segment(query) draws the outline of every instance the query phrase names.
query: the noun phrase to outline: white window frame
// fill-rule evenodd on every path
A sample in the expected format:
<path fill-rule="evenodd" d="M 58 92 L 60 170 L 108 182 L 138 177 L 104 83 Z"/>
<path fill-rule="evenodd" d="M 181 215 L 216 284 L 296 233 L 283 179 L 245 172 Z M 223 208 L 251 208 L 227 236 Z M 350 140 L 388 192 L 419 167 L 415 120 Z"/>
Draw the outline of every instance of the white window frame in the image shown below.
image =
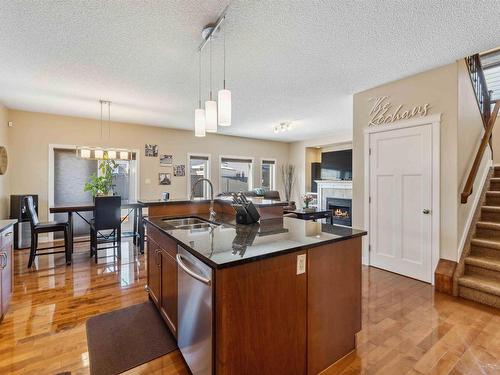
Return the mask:
<path fill-rule="evenodd" d="M 203 157 L 207 157 L 208 159 L 207 177 L 206 178 L 210 180 L 211 178 L 211 154 L 201 153 L 188 153 L 187 156 L 186 174 L 187 184 L 187 197 L 190 198 L 191 194 L 191 190 L 190 165 L 190 161 L 191 157 L 197 157 L 195 156 Z M 208 196 L 208 189 L 204 183 L 204 195 Z M 214 191 L 214 195 L 215 197 L 215 193 Z"/>
<path fill-rule="evenodd" d="M 264 161 L 273 161 L 274 163 L 274 169 L 272 177 L 272 185 L 270 190 L 277 190 L 276 185 L 276 181 L 277 163 L 277 159 L 273 158 L 260 158 L 260 173 L 259 178 L 260 184 L 262 184 L 263 174 L 262 170 L 263 162 Z"/>
<path fill-rule="evenodd" d="M 248 190 L 249 191 L 253 189 L 254 171 L 255 158 L 250 156 L 244 156 L 238 155 L 240 156 L 230 155 L 219 155 L 218 172 L 219 170 L 219 193 L 222 193 L 222 178 L 221 167 L 222 159 L 225 158 L 237 159 L 246 160 L 251 160 L 251 170 L 249 175 Z"/>

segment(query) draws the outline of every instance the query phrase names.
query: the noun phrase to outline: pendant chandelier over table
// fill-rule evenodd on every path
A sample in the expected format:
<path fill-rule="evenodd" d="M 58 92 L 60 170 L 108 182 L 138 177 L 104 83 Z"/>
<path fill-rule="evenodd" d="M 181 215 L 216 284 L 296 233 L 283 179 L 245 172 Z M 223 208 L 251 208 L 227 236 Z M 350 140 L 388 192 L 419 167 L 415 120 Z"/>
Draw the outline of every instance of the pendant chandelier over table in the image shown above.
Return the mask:
<path fill-rule="evenodd" d="M 217 101 L 214 100 L 212 89 L 212 45 L 215 37 L 215 33 L 219 31 L 220 27 L 226 16 L 224 12 L 214 25 L 209 25 L 204 28 L 202 32 L 203 41 L 198 50 L 199 57 L 198 92 L 198 108 L 195 109 L 195 137 L 205 137 L 207 132 L 212 133 L 216 133 L 219 126 L 231 126 L 231 91 L 226 88 L 226 47 L 225 32 L 223 38 L 223 66 L 224 76 L 222 89 L 218 91 Z M 202 107 L 202 89 L 201 85 L 202 77 L 202 54 L 204 47 L 208 44 L 209 50 L 209 93 L 207 99 Z"/>

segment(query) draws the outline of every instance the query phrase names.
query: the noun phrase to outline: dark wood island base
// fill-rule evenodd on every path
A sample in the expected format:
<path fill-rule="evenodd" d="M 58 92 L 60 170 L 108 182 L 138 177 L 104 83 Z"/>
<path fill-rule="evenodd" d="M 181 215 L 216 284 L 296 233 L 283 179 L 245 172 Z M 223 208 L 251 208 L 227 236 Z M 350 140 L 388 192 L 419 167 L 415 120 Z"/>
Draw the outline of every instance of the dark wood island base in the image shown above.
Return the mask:
<path fill-rule="evenodd" d="M 146 222 L 148 237 L 148 287 L 151 299 L 157 306 L 168 327 L 177 338 L 178 333 L 177 286 L 178 269 L 175 262 L 178 246 L 183 248 L 212 268 L 213 302 L 212 375 L 252 374 L 318 374 L 355 349 L 355 334 L 361 330 L 361 239 L 365 232 L 290 218 L 281 219 L 281 229 L 271 233 L 262 230 L 248 242 L 248 234 L 241 237 L 241 231 L 252 230 L 226 224 L 205 233 L 174 230 L 165 228 L 163 218 L 148 218 Z M 204 204 L 194 208 L 180 210 L 176 207 L 174 215 L 196 215 L 203 219 Z M 219 221 L 234 224 L 231 219 L 220 214 Z M 244 245 L 246 250 L 239 253 L 234 251 Z"/>

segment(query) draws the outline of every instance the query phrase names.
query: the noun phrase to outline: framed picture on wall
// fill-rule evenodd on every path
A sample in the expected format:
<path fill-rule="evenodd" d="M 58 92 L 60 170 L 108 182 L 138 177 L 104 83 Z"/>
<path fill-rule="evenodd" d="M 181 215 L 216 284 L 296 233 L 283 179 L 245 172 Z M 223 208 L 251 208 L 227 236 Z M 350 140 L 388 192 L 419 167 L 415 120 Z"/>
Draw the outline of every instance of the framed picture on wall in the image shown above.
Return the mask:
<path fill-rule="evenodd" d="M 159 173 L 159 184 L 162 185 L 171 185 L 171 173 Z"/>
<path fill-rule="evenodd" d="M 164 167 L 168 167 L 172 166 L 173 160 L 173 155 L 163 154 L 161 154 L 160 157 L 160 166 Z"/>
<path fill-rule="evenodd" d="M 158 157 L 158 145 L 150 144 L 145 144 L 145 156 L 148 157 Z"/>
<path fill-rule="evenodd" d="M 185 165 L 175 165 L 173 170 L 174 172 L 174 176 L 185 176 Z"/>

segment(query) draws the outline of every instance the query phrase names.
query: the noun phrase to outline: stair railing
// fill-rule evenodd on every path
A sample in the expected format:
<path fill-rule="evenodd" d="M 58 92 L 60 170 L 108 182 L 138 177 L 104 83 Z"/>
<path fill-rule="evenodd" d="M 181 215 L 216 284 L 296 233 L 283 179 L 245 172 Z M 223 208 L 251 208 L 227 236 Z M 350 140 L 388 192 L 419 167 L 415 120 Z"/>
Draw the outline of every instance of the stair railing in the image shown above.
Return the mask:
<path fill-rule="evenodd" d="M 475 94 L 478 106 L 482 117 L 483 123 L 483 127 L 486 129 L 488 123 L 491 115 L 491 95 L 487 88 L 487 85 L 480 58 L 478 54 L 464 58 L 466 63 Z"/>
<path fill-rule="evenodd" d="M 490 142 L 492 133 L 500 108 L 500 99 L 495 101 L 491 101 L 492 104 L 495 103 L 493 111 L 490 115 L 488 121 L 486 125 L 485 132 L 483 136 L 477 152 L 470 172 L 467 179 L 465 186 L 461 195 L 461 203 L 463 204 L 467 203 L 468 197 L 472 194 L 473 190 L 473 185 L 475 180 L 486 148 Z"/>

